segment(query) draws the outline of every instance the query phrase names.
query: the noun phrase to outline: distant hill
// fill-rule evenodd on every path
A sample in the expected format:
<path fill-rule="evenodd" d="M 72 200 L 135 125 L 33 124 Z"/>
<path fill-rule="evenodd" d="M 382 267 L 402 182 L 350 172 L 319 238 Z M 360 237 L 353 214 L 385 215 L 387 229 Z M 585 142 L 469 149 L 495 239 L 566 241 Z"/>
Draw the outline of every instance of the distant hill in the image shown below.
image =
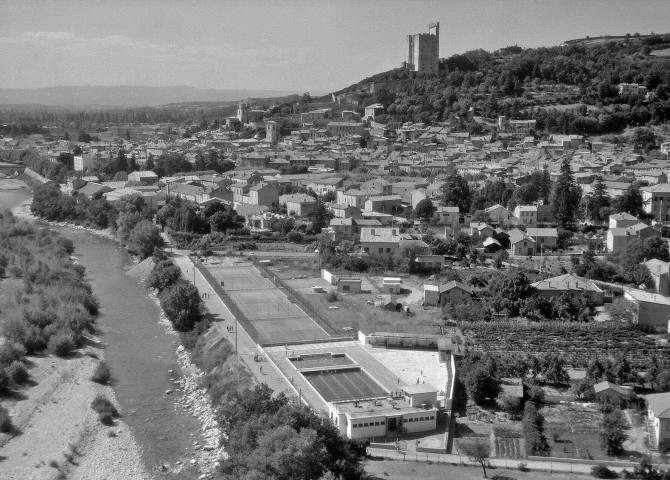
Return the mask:
<path fill-rule="evenodd" d="M 0 105 L 19 104 L 26 105 L 35 104 L 47 106 L 76 107 L 126 107 L 155 106 L 176 103 L 199 102 L 232 102 L 247 98 L 282 97 L 302 92 L 291 91 L 203 89 L 186 86 L 154 87 L 146 86 L 56 86 L 34 89 L 0 88 Z"/>

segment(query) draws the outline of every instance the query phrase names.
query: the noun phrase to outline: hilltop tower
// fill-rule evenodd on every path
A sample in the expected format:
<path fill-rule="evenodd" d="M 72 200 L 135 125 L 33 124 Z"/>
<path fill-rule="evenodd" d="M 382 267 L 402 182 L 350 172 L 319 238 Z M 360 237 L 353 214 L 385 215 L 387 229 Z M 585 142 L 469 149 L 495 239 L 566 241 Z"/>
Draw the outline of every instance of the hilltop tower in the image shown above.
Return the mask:
<path fill-rule="evenodd" d="M 415 71 L 419 73 L 438 74 L 439 64 L 439 21 L 428 25 L 428 33 L 408 35 L 408 51 L 407 62 L 403 64 L 408 70 Z"/>
<path fill-rule="evenodd" d="M 278 140 L 278 126 L 276 121 L 270 120 L 266 122 L 266 140 L 272 143 L 276 143 Z"/>

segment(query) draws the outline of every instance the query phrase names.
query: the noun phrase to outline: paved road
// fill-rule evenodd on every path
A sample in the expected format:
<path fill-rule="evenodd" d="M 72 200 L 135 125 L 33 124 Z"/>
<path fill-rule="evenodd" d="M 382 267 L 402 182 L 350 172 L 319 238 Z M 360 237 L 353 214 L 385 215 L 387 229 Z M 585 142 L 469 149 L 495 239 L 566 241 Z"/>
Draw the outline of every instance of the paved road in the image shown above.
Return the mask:
<path fill-rule="evenodd" d="M 239 328 L 237 335 L 237 347 L 239 355 L 259 383 L 265 383 L 277 393 L 283 392 L 290 396 L 298 396 L 298 394 L 273 365 L 262 351 L 246 333 L 243 328 Z M 193 265 L 190 259 L 178 250 L 178 254 L 172 259 L 180 268 L 185 279 L 191 282 L 195 281 L 195 285 L 201 294 L 205 294 L 204 303 L 208 310 L 220 319 L 213 324 L 228 340 L 232 345 L 236 345 L 235 329 L 237 325 L 232 314 L 216 294 L 213 289 L 202 275 Z M 260 362 L 253 359 L 255 354 L 265 360 Z M 232 327 L 232 332 L 229 332 L 227 327 Z"/>
<path fill-rule="evenodd" d="M 370 455 L 378 456 L 390 459 L 450 463 L 458 464 L 479 465 L 470 461 L 467 457 L 456 454 L 436 454 L 432 453 L 416 452 L 414 446 L 405 451 L 397 451 L 384 449 L 368 448 Z M 576 464 L 547 461 L 538 461 L 524 460 L 528 469 L 532 471 L 557 472 L 565 473 L 586 474 L 590 474 L 593 465 L 577 463 Z M 516 469 L 522 460 L 491 458 L 489 461 L 490 465 L 501 468 L 507 468 Z M 624 468 L 618 467 L 608 467 L 615 471 L 620 472 Z"/>

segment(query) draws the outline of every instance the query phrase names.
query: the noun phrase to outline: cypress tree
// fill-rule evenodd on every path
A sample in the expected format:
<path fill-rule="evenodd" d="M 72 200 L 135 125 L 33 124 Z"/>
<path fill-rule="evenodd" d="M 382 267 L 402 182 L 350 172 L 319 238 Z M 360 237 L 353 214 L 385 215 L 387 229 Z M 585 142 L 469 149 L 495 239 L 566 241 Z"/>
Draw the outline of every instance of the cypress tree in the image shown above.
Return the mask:
<path fill-rule="evenodd" d="M 563 160 L 560 171 L 561 175 L 554 189 L 552 197 L 552 210 L 556 221 L 559 227 L 566 229 L 570 229 L 574 228 L 575 219 L 579 204 L 581 193 L 574 180 L 573 172 L 572 172 L 569 158 L 565 157 Z"/>

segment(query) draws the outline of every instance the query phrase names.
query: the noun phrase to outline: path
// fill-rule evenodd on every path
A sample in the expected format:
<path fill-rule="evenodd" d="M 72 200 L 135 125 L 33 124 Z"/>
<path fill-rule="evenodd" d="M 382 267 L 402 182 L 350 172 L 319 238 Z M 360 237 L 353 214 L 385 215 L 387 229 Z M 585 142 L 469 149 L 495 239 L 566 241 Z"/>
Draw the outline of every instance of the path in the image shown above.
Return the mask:
<path fill-rule="evenodd" d="M 201 294 L 207 294 L 204 303 L 210 313 L 219 319 L 213 324 L 234 347 L 237 340 L 237 350 L 240 357 L 259 383 L 266 383 L 276 394 L 283 392 L 288 396 L 297 396 L 297 393 L 274 366 L 271 362 L 267 361 L 258 362 L 254 360 L 254 355 L 258 355 L 262 358 L 268 359 L 243 328 L 239 328 L 236 340 L 235 329 L 238 325 L 231 313 L 199 271 L 195 269 L 190 259 L 185 255 L 185 251 L 176 251 L 176 256 L 172 259 L 180 268 L 185 279 L 192 282 L 195 278 L 195 285 Z M 233 326 L 233 331 L 229 332 L 227 327 Z"/>
<path fill-rule="evenodd" d="M 527 468 L 532 471 L 556 472 L 582 474 L 590 475 L 593 464 L 553 462 L 550 458 L 545 461 L 537 461 L 531 460 L 490 458 L 489 463 L 493 467 L 503 468 L 516 469 L 521 462 L 525 463 Z M 403 455 L 403 451 L 398 452 L 393 450 L 381 449 L 368 447 L 368 451 L 370 455 L 396 460 L 421 461 L 439 463 L 466 464 L 479 466 L 466 457 L 456 454 L 439 454 L 431 453 L 417 452 L 412 444 Z M 624 468 L 613 466 L 609 468 L 620 473 Z"/>

